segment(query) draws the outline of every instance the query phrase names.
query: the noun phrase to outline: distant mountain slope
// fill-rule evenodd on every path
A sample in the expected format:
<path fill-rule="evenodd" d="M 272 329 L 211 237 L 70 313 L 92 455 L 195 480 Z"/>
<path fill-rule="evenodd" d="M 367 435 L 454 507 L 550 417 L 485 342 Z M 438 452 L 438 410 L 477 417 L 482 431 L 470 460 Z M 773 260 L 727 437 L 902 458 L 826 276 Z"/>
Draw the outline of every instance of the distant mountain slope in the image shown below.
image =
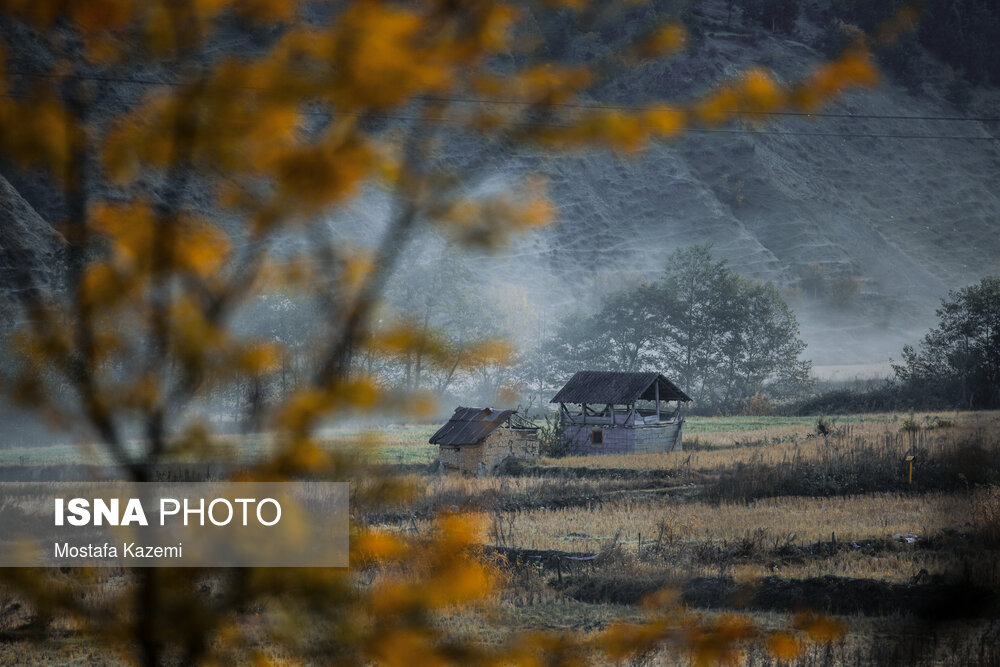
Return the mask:
<path fill-rule="evenodd" d="M 18 291 L 37 288 L 44 290 L 52 286 L 58 271 L 60 237 L 32 208 L 9 183 L 4 177 L 0 175 L 0 295 L 7 297 Z"/>
<path fill-rule="evenodd" d="M 659 273 L 673 248 L 707 242 L 741 274 L 781 285 L 799 314 L 810 357 L 822 363 L 880 362 L 916 337 L 930 321 L 937 300 L 951 290 L 1000 269 L 1000 123 L 930 120 L 926 117 L 1000 116 L 1000 92 L 973 88 L 970 110 L 960 113 L 945 98 L 952 71 L 918 47 L 915 58 L 922 77 L 920 85 L 905 87 L 888 76 L 878 90 L 855 92 L 822 111 L 852 117 L 774 117 L 761 127 L 728 127 L 723 132 L 695 133 L 628 158 L 598 152 L 558 157 L 532 149 L 495 155 L 490 188 L 538 171 L 547 174 L 560 217 L 552 227 L 517 241 L 509 253 L 475 262 L 489 262 L 488 279 L 527 286 L 538 305 L 557 314 L 576 304 L 590 305 L 603 293 Z M 640 105 L 650 101 L 685 99 L 754 64 L 769 67 L 785 81 L 795 80 L 822 58 L 819 47 L 824 29 L 804 11 L 791 34 L 778 34 L 730 17 L 727 1 L 691 2 L 692 49 L 676 60 L 651 63 L 615 77 L 589 99 L 602 104 Z M 44 266 L 51 245 L 33 240 L 51 233 L 4 180 L 0 193 L 6 222 L 0 230 L 1 285 L 10 282 L 11 257 L 27 257 Z M 619 31 L 571 33 L 558 46 L 569 60 L 586 62 L 613 53 L 624 37 L 642 27 L 634 18 Z M 373 240 L 389 208 L 382 197 L 372 192 L 331 225 L 361 242 Z M 22 194 L 49 221 L 61 218 L 58 194 L 46 182 L 3 169 Z M 115 114 L 137 101 L 144 87 L 105 83 L 98 116 Z M 859 292 L 839 301 L 822 298 L 805 284 L 810 275 L 857 285 Z M 28 31 L 9 29 L 5 37 L 27 58 L 44 61 Z M 237 52 L 253 50 L 251 36 L 238 32 L 227 45 Z M 664 19 L 667 7 L 686 3 L 655 1 L 646 10 Z M 445 147 L 460 168 L 466 147 L 457 142 Z M 957 135 L 976 139 L 929 139 Z"/>
<path fill-rule="evenodd" d="M 673 247 L 708 242 L 742 274 L 789 287 L 813 356 L 827 364 L 882 360 L 925 326 L 940 296 L 1000 267 L 1000 123 L 891 119 L 871 116 L 952 117 L 963 115 L 942 98 L 934 78 L 945 68 L 924 54 L 928 71 L 922 94 L 915 95 L 888 77 L 877 90 L 852 93 L 823 112 L 855 116 L 818 118 L 774 117 L 761 127 L 727 128 L 736 132 L 692 133 L 672 144 L 653 147 L 635 160 L 595 154 L 555 161 L 547 170 L 561 215 L 560 223 L 545 232 L 553 270 L 573 285 L 615 285 L 628 273 L 636 279 L 656 273 Z M 656 96 L 656 89 L 672 72 L 684 81 L 687 93 L 702 88 L 723 73 L 734 73 L 755 63 L 766 63 L 788 81 L 822 56 L 798 40 L 819 30 L 802 17 L 795 37 L 782 37 L 753 27 L 710 32 L 696 50 L 663 70 L 656 66 L 615 89 L 625 105 Z M 853 302 L 835 308 L 819 299 L 796 298 L 794 290 L 817 265 L 831 279 L 842 277 L 857 280 L 861 291 Z M 703 28 L 724 22 L 724 3 L 703 3 Z M 946 136 L 976 139 L 920 139 Z"/>

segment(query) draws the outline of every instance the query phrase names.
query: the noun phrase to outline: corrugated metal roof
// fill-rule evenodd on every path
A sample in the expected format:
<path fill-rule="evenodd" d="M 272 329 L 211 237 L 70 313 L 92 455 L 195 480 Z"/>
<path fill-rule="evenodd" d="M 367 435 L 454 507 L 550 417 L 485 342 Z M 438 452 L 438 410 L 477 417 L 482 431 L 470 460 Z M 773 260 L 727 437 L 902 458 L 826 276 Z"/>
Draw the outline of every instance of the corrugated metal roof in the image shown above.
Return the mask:
<path fill-rule="evenodd" d="M 595 403 L 628 405 L 638 400 L 655 400 L 656 383 L 659 383 L 659 394 L 661 400 L 671 401 L 675 400 L 686 401 L 692 400 L 683 391 L 661 374 L 654 372 L 632 372 L 578 371 L 566 384 L 551 401 L 551 403 Z"/>
<path fill-rule="evenodd" d="M 476 408 L 458 407 L 449 421 L 438 430 L 429 440 L 430 444 L 449 445 L 458 445 L 475 444 L 481 441 L 507 420 L 514 410 L 496 410 L 489 408 Z"/>

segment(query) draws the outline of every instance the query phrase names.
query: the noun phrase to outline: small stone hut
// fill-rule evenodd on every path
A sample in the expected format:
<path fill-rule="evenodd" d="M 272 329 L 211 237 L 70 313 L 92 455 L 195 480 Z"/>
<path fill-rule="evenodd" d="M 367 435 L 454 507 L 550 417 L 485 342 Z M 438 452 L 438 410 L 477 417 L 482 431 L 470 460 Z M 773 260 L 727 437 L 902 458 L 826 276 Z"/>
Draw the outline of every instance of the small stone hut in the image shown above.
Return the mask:
<path fill-rule="evenodd" d="M 654 372 L 626 372 L 580 371 L 575 374 L 550 402 L 559 404 L 560 418 L 569 451 L 574 454 L 657 452 L 681 451 L 684 420 L 682 406 L 691 400 L 683 391 L 661 374 Z"/>
<path fill-rule="evenodd" d="M 509 457 L 531 459 L 539 457 L 538 427 L 518 414 L 515 410 L 497 410 L 489 408 L 458 407 L 449 421 L 430 438 L 429 443 L 439 445 L 439 459 L 444 468 L 471 474 L 494 474 L 502 462 Z"/>

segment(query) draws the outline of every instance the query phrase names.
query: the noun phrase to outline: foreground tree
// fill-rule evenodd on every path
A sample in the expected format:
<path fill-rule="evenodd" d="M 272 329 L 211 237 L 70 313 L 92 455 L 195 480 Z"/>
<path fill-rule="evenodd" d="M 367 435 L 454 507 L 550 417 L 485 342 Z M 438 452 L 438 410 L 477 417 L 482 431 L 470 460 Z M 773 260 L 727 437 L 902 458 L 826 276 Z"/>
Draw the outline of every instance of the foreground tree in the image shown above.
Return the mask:
<path fill-rule="evenodd" d="M 615 111 L 581 102 L 614 67 L 547 60 L 546 37 L 536 26 L 558 25 L 566 32 L 617 20 L 615 6 L 581 2 L 517 4 L 494 1 L 403 3 L 373 0 L 339 3 L 231 1 L 3 0 L 4 40 L 20 40 L 0 53 L 0 154 L 13 168 L 43 176 L 59 197 L 51 224 L 62 233 L 67 269 L 63 285 L 45 291 L 25 265 L 18 277 L 20 359 L 6 386 L 21 404 L 107 452 L 132 481 L 150 480 L 162 463 L 183 457 L 213 460 L 221 455 L 198 406 L 233 387 L 265 387 L 285 367 L 302 371 L 290 392 L 249 392 L 248 410 L 273 433 L 273 448 L 246 477 L 360 479 L 357 457 L 322 447 L 314 432 L 325 417 L 385 407 L 386 392 L 358 361 L 359 356 L 453 360 L 430 331 L 376 320 L 379 297 L 408 240 L 421 225 L 434 225 L 463 244 L 492 247 L 513 232 L 545 224 L 553 214 L 541 183 L 529 179 L 514 193 L 473 194 L 504 149 L 527 143 L 550 150 L 595 146 L 628 152 L 696 125 L 714 125 L 780 108 L 814 110 L 849 87 L 875 84 L 876 74 L 861 42 L 797 82 L 781 84 L 763 70 L 753 70 L 688 104 Z M 203 595 L 202 572 L 143 568 L 96 598 L 82 595 L 93 573 L 14 571 L 2 574 L 31 604 L 37 628 L 56 618 L 145 664 L 264 661 L 268 645 L 273 655 L 360 664 L 485 663 L 575 660 L 593 653 L 617 662 L 668 644 L 703 659 L 733 659 L 740 643 L 761 639 L 785 658 L 800 644 L 790 633 L 765 633 L 741 618 L 701 621 L 653 599 L 648 624 L 614 626 L 588 639 L 542 636 L 491 649 L 447 636 L 440 613 L 485 602 L 497 587 L 496 571 L 475 556 L 477 533 L 465 518 L 443 517 L 431 536 L 405 539 L 355 525 L 350 571 L 246 570 L 212 573 L 216 594 Z M 259 296 L 288 290 L 313 301 L 324 321 L 309 331 L 255 335 L 235 326 Z M 367 189 L 379 189 L 391 202 L 379 237 L 370 248 L 351 247 L 328 235 L 325 221 Z M 666 15 L 661 26 L 628 36 L 627 65 L 681 48 L 684 30 Z M 402 489 L 373 475 L 352 500 L 365 505 Z M 798 628 L 813 638 L 831 637 L 830 624 L 805 617 Z M 442 158 L 440 141 L 466 141 L 459 166 Z M 253 36 L 232 51 L 233 34 Z M 267 610 L 249 625 L 247 609 Z"/>
<path fill-rule="evenodd" d="M 937 311 L 939 324 L 926 334 L 918 349 L 911 346 L 904 346 L 901 363 L 893 365 L 897 380 L 901 382 L 906 393 L 926 402 L 950 401 L 957 406 L 969 408 L 995 408 L 1000 406 L 1000 277 L 991 276 L 982 279 L 980 283 L 951 292 Z"/>

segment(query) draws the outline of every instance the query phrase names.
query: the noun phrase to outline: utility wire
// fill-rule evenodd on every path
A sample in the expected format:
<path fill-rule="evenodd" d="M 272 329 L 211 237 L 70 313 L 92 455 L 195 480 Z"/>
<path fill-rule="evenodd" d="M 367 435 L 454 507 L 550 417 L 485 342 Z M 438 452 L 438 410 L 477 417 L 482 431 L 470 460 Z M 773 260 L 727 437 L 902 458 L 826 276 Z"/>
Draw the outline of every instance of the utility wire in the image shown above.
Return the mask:
<path fill-rule="evenodd" d="M 1000 137 L 984 136 L 912 134 L 826 132 L 811 132 L 752 129 L 727 129 L 696 127 L 679 128 L 678 133 L 743 135 L 752 134 L 772 136 L 790 136 L 832 138 L 894 139 L 901 140 L 949 140 L 1000 141 Z M 1000 122 L 1000 118 L 983 117 L 907 116 L 860 114 L 841 114 L 825 112 L 812 113 L 785 111 L 747 111 L 738 113 L 754 115 L 855 119 L 991 122 Z M 17 76 L 44 78 L 65 78 L 153 86 L 161 85 L 175 87 L 184 86 L 182 82 L 93 75 L 69 75 L 65 77 L 49 73 L 32 73 L 12 71 Z M 455 118 L 422 118 L 382 113 L 371 113 L 349 112 L 341 115 L 365 116 L 381 119 L 461 125 Z M 422 96 L 414 96 L 418 99 L 444 102 L 486 104 L 533 105 L 533 102 Z M 645 111 L 655 109 L 655 107 L 576 103 L 553 103 L 546 106 L 552 106 L 588 109 Z M 522 127 L 540 129 L 570 129 L 571 125 L 528 121 L 517 124 Z M 330 117 L 330 112 L 304 110 L 302 114 Z M 6 97 L 18 97 L 7 92 Z M 245 90 L 257 90 L 249 87 Z"/>
<path fill-rule="evenodd" d="M 1000 137 L 986 136 L 914 134 L 823 132 L 806 132 L 790 130 L 772 130 L 748 128 L 722 128 L 682 127 L 677 130 L 677 135 L 692 134 L 746 135 L 785 136 L 828 138 L 891 139 L 900 140 L 957 140 L 980 141 L 1000 141 Z M 340 116 L 368 117 L 373 119 L 431 123 L 459 127 L 469 127 L 457 118 L 443 118 L 407 116 L 394 114 L 378 113 L 344 112 Z M 517 122 L 517 127 L 528 129 L 573 129 L 573 125 L 566 124 L 535 122 Z M 304 110 L 300 112 L 304 115 L 313 115 L 327 117 L 334 115 L 329 112 Z M 7 92 L 3 97 L 18 98 Z"/>
<path fill-rule="evenodd" d="M 943 116 L 921 115 L 865 114 L 822 112 L 773 111 L 748 110 L 737 113 L 748 115 L 879 120 L 968 122 L 1000 122 L 1000 117 L 980 116 Z M 73 74 L 65 75 L 43 72 L 27 72 L 9 69 L 8 73 L 17 76 L 39 78 L 72 79 L 153 86 L 182 87 L 186 83 L 177 81 L 96 75 Z M 452 103 L 506 106 L 534 106 L 538 102 L 515 100 L 418 95 L 415 99 Z M 607 110 L 642 111 L 651 111 L 662 107 L 650 106 L 598 103 L 566 102 L 544 104 L 550 107 Z M 242 87 L 246 90 L 260 90 L 259 88 Z"/>

